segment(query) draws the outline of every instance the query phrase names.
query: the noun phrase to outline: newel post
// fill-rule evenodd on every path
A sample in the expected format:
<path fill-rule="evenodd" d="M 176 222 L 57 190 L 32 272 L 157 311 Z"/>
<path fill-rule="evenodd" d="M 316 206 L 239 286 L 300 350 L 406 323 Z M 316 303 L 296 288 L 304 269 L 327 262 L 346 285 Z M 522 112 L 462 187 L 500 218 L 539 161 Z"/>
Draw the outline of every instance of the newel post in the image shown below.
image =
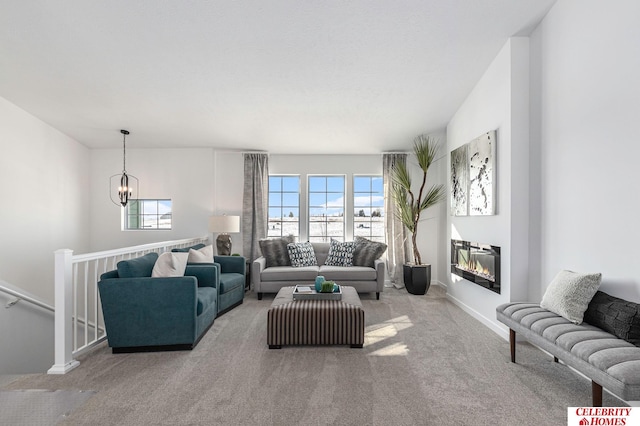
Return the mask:
<path fill-rule="evenodd" d="M 79 365 L 79 361 L 73 359 L 73 331 L 72 326 L 73 300 L 72 277 L 72 261 L 73 251 L 68 249 L 60 249 L 55 252 L 54 279 L 55 290 L 54 339 L 54 360 L 55 364 L 48 370 L 48 374 L 64 374 L 70 371 Z"/>

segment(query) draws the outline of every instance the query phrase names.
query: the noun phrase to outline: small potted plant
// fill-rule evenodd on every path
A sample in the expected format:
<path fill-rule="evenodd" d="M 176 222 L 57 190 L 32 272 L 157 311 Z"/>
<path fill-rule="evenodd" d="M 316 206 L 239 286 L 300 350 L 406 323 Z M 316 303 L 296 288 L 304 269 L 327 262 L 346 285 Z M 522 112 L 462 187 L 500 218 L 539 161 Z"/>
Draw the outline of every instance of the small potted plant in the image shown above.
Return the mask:
<path fill-rule="evenodd" d="M 404 285 L 409 293 L 422 295 L 426 293 L 430 285 L 431 275 L 431 264 L 422 264 L 422 260 L 417 243 L 417 235 L 422 212 L 445 199 L 445 190 L 442 184 L 432 185 L 427 191 L 426 184 L 428 171 L 431 165 L 436 158 L 439 148 L 438 141 L 429 135 L 419 135 L 414 140 L 413 151 L 422 172 L 422 180 L 417 193 L 413 192 L 411 176 L 406 164 L 398 162 L 392 171 L 392 195 L 396 209 L 395 214 L 411 234 L 414 263 L 404 263 L 403 268 Z"/>

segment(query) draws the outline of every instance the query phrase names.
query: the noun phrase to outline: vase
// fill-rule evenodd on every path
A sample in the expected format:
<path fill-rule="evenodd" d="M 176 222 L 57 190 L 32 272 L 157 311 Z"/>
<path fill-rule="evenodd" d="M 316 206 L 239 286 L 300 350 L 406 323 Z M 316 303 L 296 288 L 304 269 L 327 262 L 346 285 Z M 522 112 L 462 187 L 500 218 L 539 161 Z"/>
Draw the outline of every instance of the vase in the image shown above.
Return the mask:
<path fill-rule="evenodd" d="M 403 267 L 403 275 L 405 287 L 410 294 L 419 295 L 425 295 L 430 286 L 431 276 L 431 265 L 429 264 L 422 265 L 404 264 Z"/>

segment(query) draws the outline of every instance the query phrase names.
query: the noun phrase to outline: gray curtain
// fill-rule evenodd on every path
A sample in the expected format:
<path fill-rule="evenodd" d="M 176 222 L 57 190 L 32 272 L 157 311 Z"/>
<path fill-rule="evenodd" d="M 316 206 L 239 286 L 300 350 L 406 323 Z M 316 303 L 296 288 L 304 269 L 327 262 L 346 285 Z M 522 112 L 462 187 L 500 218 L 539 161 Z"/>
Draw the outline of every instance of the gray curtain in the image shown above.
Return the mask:
<path fill-rule="evenodd" d="M 391 281 L 395 287 L 400 288 L 404 287 L 403 276 L 403 265 L 408 259 L 409 250 L 408 233 L 402 223 L 397 217 L 395 213 L 395 204 L 391 195 L 392 181 L 391 175 L 393 167 L 400 162 L 406 164 L 407 154 L 393 154 L 383 154 L 383 172 L 384 192 L 385 234 L 387 246 L 387 259 L 386 264 L 389 276 Z"/>
<path fill-rule="evenodd" d="M 244 186 L 242 220 L 243 252 L 245 257 L 251 262 L 260 256 L 259 240 L 265 238 L 267 233 L 268 209 L 268 154 L 256 153 L 244 154 Z"/>

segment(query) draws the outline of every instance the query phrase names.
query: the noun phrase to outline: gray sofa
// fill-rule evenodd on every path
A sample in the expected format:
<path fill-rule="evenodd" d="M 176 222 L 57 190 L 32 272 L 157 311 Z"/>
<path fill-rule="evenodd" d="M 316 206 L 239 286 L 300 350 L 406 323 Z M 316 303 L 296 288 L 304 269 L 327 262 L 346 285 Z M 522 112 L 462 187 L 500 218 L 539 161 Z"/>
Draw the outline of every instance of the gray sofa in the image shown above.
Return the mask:
<path fill-rule="evenodd" d="M 496 312 L 498 320 L 510 328 L 510 339 L 511 361 L 515 363 L 516 332 L 532 343 L 553 355 L 555 362 L 562 361 L 592 380 L 592 406 L 602 406 L 602 387 L 625 401 L 640 401 L 640 347 L 586 322 L 576 324 L 533 303 L 509 303 L 497 307 Z M 633 314 L 633 304 L 599 292 L 595 297 L 601 299 L 602 324 L 613 321 L 614 332 L 622 329 L 628 340 L 630 336 L 638 336 L 638 307 Z M 621 328 L 620 319 L 623 315 L 630 319 L 626 327 Z M 594 309 L 593 300 L 588 309 Z"/>
<path fill-rule="evenodd" d="M 251 267 L 251 280 L 253 288 L 260 301 L 263 293 L 277 293 L 282 287 L 296 285 L 314 285 L 315 279 L 318 275 L 324 276 L 326 280 L 334 281 L 340 285 L 353 286 L 358 293 L 375 293 L 378 300 L 384 287 L 385 275 L 385 261 L 380 259 L 375 260 L 374 267 L 356 266 L 329 266 L 324 264 L 328 255 L 330 243 L 312 243 L 317 260 L 318 266 L 295 267 L 291 266 L 277 266 L 267 267 L 267 262 L 264 255 L 253 261 Z"/>

